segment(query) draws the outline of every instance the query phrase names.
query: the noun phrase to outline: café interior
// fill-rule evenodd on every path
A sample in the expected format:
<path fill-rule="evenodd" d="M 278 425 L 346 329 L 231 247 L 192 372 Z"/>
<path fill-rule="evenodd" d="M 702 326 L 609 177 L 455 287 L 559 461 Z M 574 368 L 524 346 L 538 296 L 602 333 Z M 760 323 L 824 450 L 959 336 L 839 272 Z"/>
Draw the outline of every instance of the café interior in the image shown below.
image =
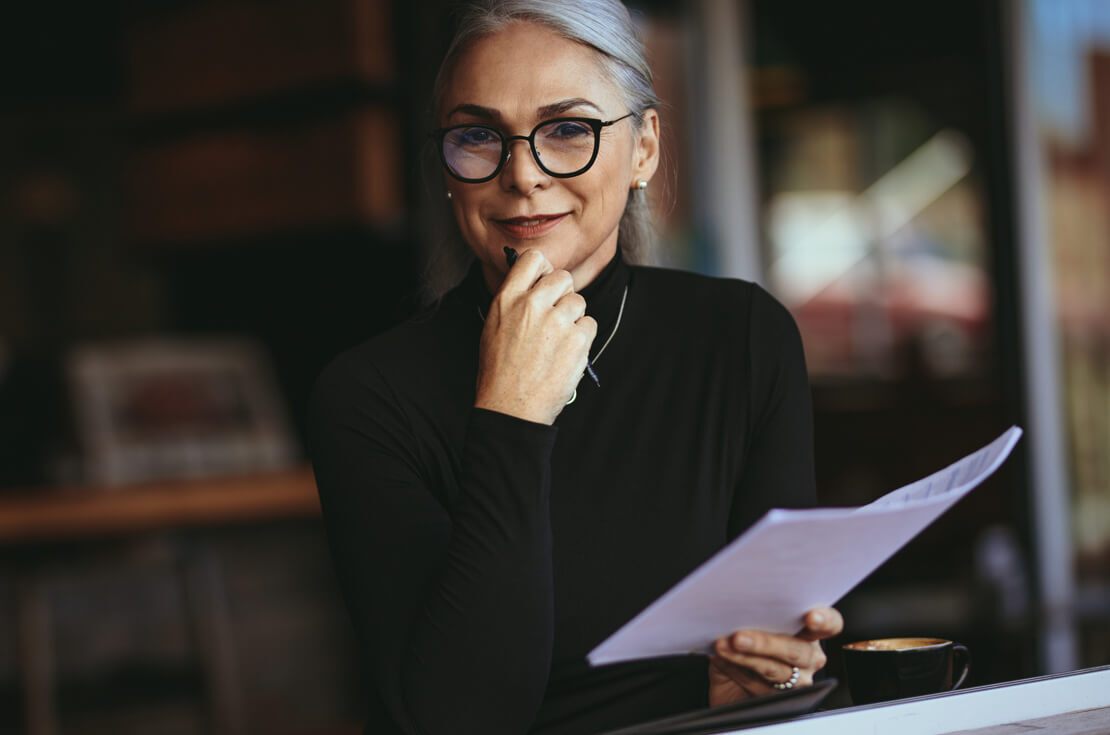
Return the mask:
<path fill-rule="evenodd" d="M 430 89 L 456 19 L 447 0 L 273 0 L 112 0 L 98 4 L 15 2 L 4 21 L 0 144 L 0 733 L 357 733 L 365 684 L 354 635 L 333 575 L 305 438 L 305 411 L 315 376 L 335 355 L 404 321 L 421 304 L 420 277 L 452 226 L 437 161 L 428 144 Z M 636 0 L 631 2 L 664 103 L 662 185 L 653 187 L 660 265 L 759 282 L 791 310 L 802 334 L 813 395 L 819 505 L 857 506 L 950 464 L 1016 424 L 1026 433 L 997 473 L 837 602 L 848 627 L 828 646 L 830 674 L 841 676 L 838 642 L 922 634 L 959 641 L 973 652 L 968 688 L 1110 664 L 1110 4 L 1100 0 Z"/>

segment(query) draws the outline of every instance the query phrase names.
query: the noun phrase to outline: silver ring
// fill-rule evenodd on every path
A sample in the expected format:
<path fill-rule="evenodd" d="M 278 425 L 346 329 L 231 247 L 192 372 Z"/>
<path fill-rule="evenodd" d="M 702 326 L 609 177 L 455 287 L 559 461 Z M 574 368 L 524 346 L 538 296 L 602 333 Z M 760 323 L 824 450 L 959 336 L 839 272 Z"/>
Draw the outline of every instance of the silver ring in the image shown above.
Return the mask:
<path fill-rule="evenodd" d="M 800 667 L 794 666 L 789 680 L 779 683 L 771 684 L 777 690 L 788 690 L 793 688 L 798 682 L 800 678 Z"/>

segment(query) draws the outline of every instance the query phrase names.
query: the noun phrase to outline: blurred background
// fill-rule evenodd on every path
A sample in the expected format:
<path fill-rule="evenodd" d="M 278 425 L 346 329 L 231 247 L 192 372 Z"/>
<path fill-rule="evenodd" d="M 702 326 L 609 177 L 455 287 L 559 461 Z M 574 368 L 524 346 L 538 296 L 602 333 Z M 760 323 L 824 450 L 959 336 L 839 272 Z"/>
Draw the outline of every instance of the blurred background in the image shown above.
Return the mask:
<path fill-rule="evenodd" d="M 440 175 L 426 141 L 430 84 L 452 29 L 451 3 L 434 0 L 121 0 L 75 4 L 48 0 L 10 4 L 0 31 L 0 632 L 0 733 L 354 733 L 359 726 L 360 680 L 351 632 L 331 571 L 303 441 L 305 404 L 313 378 L 332 356 L 403 320 L 418 304 L 418 275 L 448 229 Z M 1017 422 L 1028 432 L 1003 469 L 843 600 L 847 640 L 888 635 L 945 636 L 967 643 L 973 652 L 972 685 L 1110 663 L 1110 4 L 1102 0 L 702 0 L 686 2 L 634 1 L 665 107 L 666 168 L 650 191 L 657 198 L 663 264 L 761 282 L 792 310 L 802 330 L 813 384 L 820 500 L 825 505 L 858 505 L 954 461 Z"/>

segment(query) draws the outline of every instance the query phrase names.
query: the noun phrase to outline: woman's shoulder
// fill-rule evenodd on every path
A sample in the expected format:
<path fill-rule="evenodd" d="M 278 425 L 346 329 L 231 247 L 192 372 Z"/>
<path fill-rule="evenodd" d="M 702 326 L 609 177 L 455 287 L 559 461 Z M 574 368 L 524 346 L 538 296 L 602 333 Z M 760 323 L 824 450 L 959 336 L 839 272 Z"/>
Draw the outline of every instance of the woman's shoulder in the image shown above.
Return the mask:
<path fill-rule="evenodd" d="M 634 264 L 630 266 L 636 280 L 644 285 L 645 289 L 665 289 L 673 293 L 693 296 L 734 298 L 739 295 L 749 297 L 754 290 L 763 290 L 755 282 L 738 278 L 716 276 L 668 266 Z"/>
<path fill-rule="evenodd" d="M 651 321 L 666 324 L 672 330 L 720 345 L 726 345 L 745 365 L 753 384 L 760 386 L 756 394 L 767 395 L 784 370 L 805 380 L 805 361 L 803 341 L 795 319 L 787 307 L 759 283 L 744 279 L 712 276 L 667 268 L 636 266 L 635 277 L 649 297 L 642 300 L 652 304 Z"/>
<path fill-rule="evenodd" d="M 382 397 L 386 387 L 379 366 L 378 356 L 382 352 L 380 335 L 340 352 L 331 358 L 317 374 L 310 393 L 309 402 L 310 415 L 334 415 L 342 411 L 346 412 L 367 397 Z"/>
<path fill-rule="evenodd" d="M 424 308 L 402 322 L 341 351 L 327 362 L 316 378 L 314 393 L 327 392 L 348 393 L 352 391 L 386 391 L 392 382 L 391 376 L 410 375 L 428 365 L 447 358 L 442 352 L 449 348 L 443 336 L 457 330 L 445 323 L 451 316 L 444 310 L 433 306 Z"/>
<path fill-rule="evenodd" d="M 797 327 L 788 309 L 773 295 L 757 282 L 739 278 L 715 276 L 663 266 L 631 265 L 635 281 L 652 303 L 665 304 L 670 308 L 680 305 L 689 310 L 707 310 L 747 323 L 757 323 L 764 328 L 792 329 Z"/>

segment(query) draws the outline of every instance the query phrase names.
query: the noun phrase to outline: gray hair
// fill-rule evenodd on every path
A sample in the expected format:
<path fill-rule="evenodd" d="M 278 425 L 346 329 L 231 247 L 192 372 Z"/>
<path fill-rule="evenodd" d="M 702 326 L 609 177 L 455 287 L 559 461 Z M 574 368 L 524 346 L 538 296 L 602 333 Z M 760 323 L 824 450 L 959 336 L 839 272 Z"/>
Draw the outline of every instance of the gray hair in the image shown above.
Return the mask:
<path fill-rule="evenodd" d="M 652 73 L 642 44 L 629 11 L 619 0 L 477 0 L 465 6 L 455 33 L 438 71 L 433 88 L 434 111 L 438 118 L 451 72 L 459 57 L 473 41 L 496 32 L 514 21 L 528 21 L 543 25 L 566 38 L 594 49 L 607 75 L 620 92 L 638 131 L 642 128 L 645 111 L 662 105 L 654 90 Z M 632 189 L 620 222 L 618 240 L 624 259 L 632 263 L 655 264 L 655 235 L 650 208 L 644 190 Z M 433 252 L 425 265 L 422 285 L 424 302 L 436 301 L 460 280 L 474 257 L 453 226 L 452 234 L 438 251 Z"/>

